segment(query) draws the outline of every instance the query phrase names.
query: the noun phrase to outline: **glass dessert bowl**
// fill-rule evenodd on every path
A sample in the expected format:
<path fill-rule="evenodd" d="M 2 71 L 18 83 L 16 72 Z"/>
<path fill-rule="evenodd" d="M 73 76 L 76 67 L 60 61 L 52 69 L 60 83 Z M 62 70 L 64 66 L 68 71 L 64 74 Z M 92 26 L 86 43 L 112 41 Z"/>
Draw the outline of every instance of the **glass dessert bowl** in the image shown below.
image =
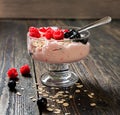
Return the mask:
<path fill-rule="evenodd" d="M 32 57 L 34 59 L 45 63 L 46 66 L 45 67 L 47 71 L 40 77 L 42 83 L 47 86 L 63 87 L 67 87 L 71 86 L 78 81 L 79 77 L 72 71 L 69 69 L 69 65 L 70 63 L 79 61 L 87 56 L 89 52 L 90 48 L 90 44 L 88 41 L 90 35 L 89 31 L 85 31 L 80 33 L 73 28 L 71 29 L 67 29 L 56 27 L 42 27 L 38 28 L 34 27 L 30 27 L 28 32 L 27 35 L 27 48 L 29 53 Z"/>

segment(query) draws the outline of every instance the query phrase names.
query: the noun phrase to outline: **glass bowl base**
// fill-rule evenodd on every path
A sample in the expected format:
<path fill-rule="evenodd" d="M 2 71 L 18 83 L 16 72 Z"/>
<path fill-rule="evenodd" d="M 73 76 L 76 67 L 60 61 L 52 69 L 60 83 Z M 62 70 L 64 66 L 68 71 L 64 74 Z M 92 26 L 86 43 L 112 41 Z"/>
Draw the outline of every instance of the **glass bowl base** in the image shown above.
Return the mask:
<path fill-rule="evenodd" d="M 47 85 L 45 86 L 56 87 L 68 87 L 74 85 L 78 80 L 79 79 L 77 75 L 73 72 L 68 70 L 69 71 L 64 71 L 60 72 L 56 71 L 52 72 L 54 71 L 50 72 L 48 72 L 44 73 L 41 77 L 41 80 L 42 84 Z"/>

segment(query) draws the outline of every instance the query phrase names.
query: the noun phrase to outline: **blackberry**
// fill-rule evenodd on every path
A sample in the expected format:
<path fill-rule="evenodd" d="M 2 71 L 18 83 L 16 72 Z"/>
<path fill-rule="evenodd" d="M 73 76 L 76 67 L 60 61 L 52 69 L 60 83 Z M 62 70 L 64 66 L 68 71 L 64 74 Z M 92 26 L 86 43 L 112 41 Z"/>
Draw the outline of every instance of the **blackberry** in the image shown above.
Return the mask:
<path fill-rule="evenodd" d="M 11 80 L 8 82 L 8 86 L 10 90 L 15 90 L 16 84 L 15 80 Z"/>
<path fill-rule="evenodd" d="M 86 44 L 88 42 L 88 38 L 79 39 L 77 38 L 72 40 L 74 41 L 72 42 L 82 42 L 80 43 Z"/>
<path fill-rule="evenodd" d="M 77 33 L 76 32 L 74 29 L 70 29 L 68 32 L 64 33 L 64 36 L 65 38 L 69 38 Z"/>
<path fill-rule="evenodd" d="M 67 33 L 64 33 L 64 38 L 69 38 L 70 37 L 70 33 L 69 32 L 65 32 Z"/>
<path fill-rule="evenodd" d="M 47 99 L 43 97 L 41 97 L 37 100 L 38 110 L 39 108 L 40 115 L 42 115 L 42 111 L 45 110 L 46 110 L 47 104 Z"/>
<path fill-rule="evenodd" d="M 75 36 L 77 38 L 81 38 L 80 34 L 77 32 Z"/>

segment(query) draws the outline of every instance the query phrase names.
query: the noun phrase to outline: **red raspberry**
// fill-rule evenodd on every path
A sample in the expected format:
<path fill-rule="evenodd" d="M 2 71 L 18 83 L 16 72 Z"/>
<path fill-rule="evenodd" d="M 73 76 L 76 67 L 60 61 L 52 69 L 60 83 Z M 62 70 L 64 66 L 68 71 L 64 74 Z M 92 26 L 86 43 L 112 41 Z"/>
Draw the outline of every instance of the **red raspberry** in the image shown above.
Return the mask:
<path fill-rule="evenodd" d="M 64 29 L 63 32 L 66 33 L 64 32 L 69 32 L 69 30 L 68 29 Z"/>
<path fill-rule="evenodd" d="M 48 28 L 45 34 L 45 37 L 48 39 L 54 38 L 53 37 L 54 30 L 52 28 Z"/>
<path fill-rule="evenodd" d="M 21 65 L 20 72 L 22 75 L 30 74 L 30 67 L 26 64 L 22 66 Z"/>
<path fill-rule="evenodd" d="M 53 36 L 54 39 L 59 40 L 63 39 L 64 37 L 64 32 L 62 30 L 58 29 L 59 30 L 54 31 Z"/>
<path fill-rule="evenodd" d="M 47 30 L 47 28 L 46 27 L 42 27 L 38 30 L 41 32 L 46 32 Z"/>
<path fill-rule="evenodd" d="M 31 27 L 33 26 L 29 27 L 29 32 L 36 32 L 38 29 L 35 27 Z"/>
<path fill-rule="evenodd" d="M 40 38 L 39 37 L 41 36 L 38 29 L 35 27 L 30 27 L 29 30 L 30 34 L 28 34 L 32 37 Z"/>
<path fill-rule="evenodd" d="M 8 77 L 12 79 L 13 79 L 17 78 L 18 74 L 17 70 L 15 69 L 17 68 L 10 68 L 7 72 Z"/>

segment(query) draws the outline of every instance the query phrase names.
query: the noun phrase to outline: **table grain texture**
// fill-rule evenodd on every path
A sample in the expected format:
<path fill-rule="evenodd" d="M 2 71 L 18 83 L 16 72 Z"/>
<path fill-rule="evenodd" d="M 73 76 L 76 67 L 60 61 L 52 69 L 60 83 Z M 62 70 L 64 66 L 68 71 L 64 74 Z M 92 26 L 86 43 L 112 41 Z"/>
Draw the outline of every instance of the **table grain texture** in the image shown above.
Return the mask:
<path fill-rule="evenodd" d="M 0 115 L 39 115 L 38 106 L 37 108 L 36 99 L 42 96 L 48 99 L 48 110 L 52 110 L 43 112 L 43 115 L 120 115 L 120 44 L 120 20 L 114 20 L 110 23 L 106 25 L 90 30 L 91 35 L 89 40 L 91 44 L 91 48 L 90 53 L 85 59 L 75 63 L 70 63 L 70 69 L 74 71 L 79 77 L 79 82 L 73 86 L 68 88 L 61 88 L 47 87 L 42 85 L 40 81 L 40 76 L 45 72 L 44 63 L 33 60 L 31 58 L 28 54 L 27 49 L 26 34 L 30 26 L 34 26 L 38 27 L 43 26 L 52 26 L 50 25 L 63 26 L 67 25 L 72 26 L 82 26 L 91 22 L 95 20 L 61 20 L 57 19 L 51 20 L 44 19 L 38 20 L 28 20 L 30 19 L 24 20 L 10 20 L 1 19 L 0 22 Z M 22 95 L 18 95 L 18 93 L 9 91 L 7 84 L 8 82 L 8 78 L 6 74 L 7 70 L 12 67 L 18 68 L 19 75 L 19 79 L 17 83 L 16 90 Z M 31 77 L 23 77 L 19 71 L 20 67 L 25 64 L 29 64 L 31 71 Z M 64 103 L 59 100 L 63 100 L 64 98 Z M 69 106 L 65 106 L 65 102 Z"/>

